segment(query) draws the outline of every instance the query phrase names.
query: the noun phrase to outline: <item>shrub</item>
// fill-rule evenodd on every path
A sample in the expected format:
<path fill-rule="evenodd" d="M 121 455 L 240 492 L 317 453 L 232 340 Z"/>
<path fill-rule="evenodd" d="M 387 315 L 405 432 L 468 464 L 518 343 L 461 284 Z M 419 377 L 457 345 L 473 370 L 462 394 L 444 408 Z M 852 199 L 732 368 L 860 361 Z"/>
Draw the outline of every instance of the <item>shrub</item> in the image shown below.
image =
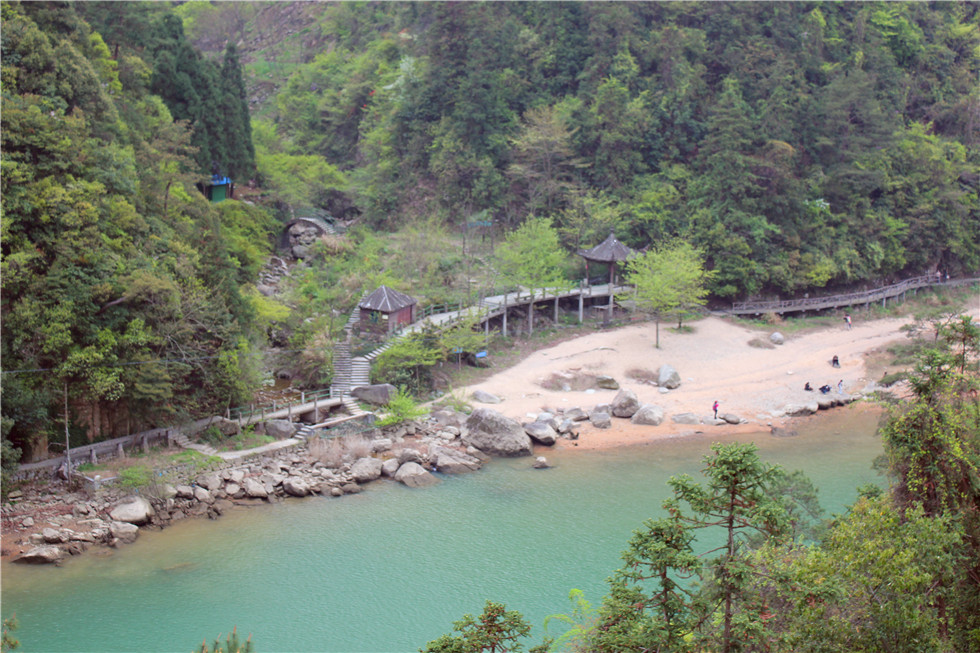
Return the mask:
<path fill-rule="evenodd" d="M 254 653 L 254 649 L 252 644 L 250 634 L 245 642 L 240 642 L 237 633 L 237 628 L 233 628 L 232 632 L 228 636 L 225 642 L 220 642 L 220 635 L 215 640 L 212 647 L 209 647 L 205 639 L 201 646 L 197 651 L 199 653 Z"/>
<path fill-rule="evenodd" d="M 387 415 L 378 421 L 376 425 L 380 427 L 395 425 L 421 417 L 427 413 L 425 409 L 420 407 L 404 387 L 400 387 L 394 396 L 385 407 Z"/>

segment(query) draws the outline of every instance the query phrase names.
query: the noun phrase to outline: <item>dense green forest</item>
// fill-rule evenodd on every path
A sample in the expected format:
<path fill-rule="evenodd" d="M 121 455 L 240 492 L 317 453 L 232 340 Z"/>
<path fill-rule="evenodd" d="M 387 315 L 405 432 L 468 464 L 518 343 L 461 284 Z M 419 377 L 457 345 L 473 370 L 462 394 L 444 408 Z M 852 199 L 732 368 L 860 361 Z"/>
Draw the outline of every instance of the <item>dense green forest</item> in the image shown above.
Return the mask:
<path fill-rule="evenodd" d="M 611 231 L 635 249 L 682 241 L 703 255 L 713 300 L 828 290 L 943 269 L 954 277 L 980 268 L 980 154 L 978 150 L 980 35 L 975 3 L 309 3 L 3 2 L 3 79 L 3 420 L 5 439 L 26 452 L 41 452 L 61 427 L 67 393 L 73 441 L 114 435 L 247 402 L 260 378 L 263 351 L 270 343 L 292 353 L 287 367 L 298 385 L 328 383 L 331 346 L 355 301 L 381 282 L 412 293 L 424 304 L 469 300 L 492 285 L 514 284 L 493 249 L 532 216 L 551 225 L 568 260 L 561 274 L 582 277 L 574 250 L 596 244 Z M 259 274 L 286 220 L 308 212 L 334 219 L 347 233 L 320 239 L 272 297 L 255 290 Z M 232 176 L 250 200 L 209 204 L 195 189 L 213 174 Z"/>
<path fill-rule="evenodd" d="M 315 8 L 303 38 L 328 38 L 331 46 L 296 64 L 255 127 L 260 160 L 282 163 L 311 155 L 310 166 L 332 165 L 338 172 L 323 189 L 312 185 L 305 200 L 340 216 L 356 215 L 373 228 L 396 229 L 417 217 L 435 217 L 456 226 L 484 210 L 506 230 L 534 214 L 552 219 L 569 249 L 596 244 L 612 227 L 627 244 L 642 248 L 668 237 L 681 237 L 706 251 L 718 298 L 878 281 L 902 273 L 948 268 L 953 275 L 978 269 L 978 208 L 978 7 L 970 3 L 515 3 L 347 3 Z M 262 49 L 249 55 L 255 70 L 268 69 Z M 192 24 L 211 24 L 203 7 Z"/>

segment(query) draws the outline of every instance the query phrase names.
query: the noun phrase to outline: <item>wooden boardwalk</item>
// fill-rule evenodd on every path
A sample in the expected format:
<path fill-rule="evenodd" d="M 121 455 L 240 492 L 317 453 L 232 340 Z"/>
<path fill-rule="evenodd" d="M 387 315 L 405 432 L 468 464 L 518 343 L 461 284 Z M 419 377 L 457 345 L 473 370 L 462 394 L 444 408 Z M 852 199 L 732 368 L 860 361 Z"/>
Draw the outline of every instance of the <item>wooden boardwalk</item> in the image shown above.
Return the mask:
<path fill-rule="evenodd" d="M 914 292 L 920 288 L 935 286 L 940 287 L 954 287 L 980 283 L 980 278 L 970 278 L 940 281 L 933 275 L 924 275 L 907 279 L 895 284 L 865 291 L 818 297 L 806 297 L 798 299 L 765 301 L 749 301 L 733 303 L 731 310 L 717 311 L 717 313 L 735 315 L 760 315 L 768 313 L 782 314 L 786 313 L 824 310 L 858 306 L 869 306 L 880 301 L 884 307 L 887 300 L 905 296 L 909 292 Z"/>

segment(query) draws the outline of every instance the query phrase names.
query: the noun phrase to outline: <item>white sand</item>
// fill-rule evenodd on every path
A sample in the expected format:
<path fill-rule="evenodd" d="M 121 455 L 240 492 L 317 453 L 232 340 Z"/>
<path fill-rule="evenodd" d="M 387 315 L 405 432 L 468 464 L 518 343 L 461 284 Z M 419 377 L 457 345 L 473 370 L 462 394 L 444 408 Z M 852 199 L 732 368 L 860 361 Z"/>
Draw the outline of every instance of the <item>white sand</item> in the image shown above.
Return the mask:
<path fill-rule="evenodd" d="M 884 319 L 864 323 L 855 319 L 851 331 L 844 325 L 788 337 L 783 345 L 770 349 L 749 346 L 751 339 L 767 340 L 771 331 L 749 330 L 723 319 L 712 317 L 693 323 L 694 333 L 674 333 L 661 323 L 659 349 L 655 348 L 655 324 L 650 322 L 587 335 L 533 353 L 520 363 L 480 383 L 462 389 L 463 397 L 472 402 L 471 393 L 478 388 L 505 399 L 502 404 L 485 406 L 525 423 L 530 415 L 546 410 L 580 407 L 588 411 L 596 405 L 612 401 L 616 390 L 573 391 L 545 390 L 540 382 L 555 372 L 572 371 L 613 376 L 622 387 L 633 391 L 641 402 L 662 406 L 667 419 L 658 427 L 632 425 L 628 419 L 614 418 L 611 429 L 599 430 L 584 422 L 575 446 L 588 449 L 623 445 L 701 432 L 722 434 L 737 431 L 756 431 L 788 423 L 781 411 L 789 404 L 813 403 L 821 393 L 802 390 L 808 380 L 815 389 L 824 384 L 832 385 L 834 395 L 841 379 L 845 394 L 857 394 L 870 387 L 875 380 L 867 377 L 865 361 L 870 353 L 907 337 L 899 328 L 911 319 Z M 663 363 L 673 366 L 682 378 L 680 387 L 663 395 L 658 387 L 630 379 L 625 372 L 636 367 L 655 373 Z M 674 424 L 669 417 L 681 413 L 692 413 L 707 422 L 712 416 L 712 403 L 720 402 L 719 414 L 730 413 L 747 421 L 740 425 Z M 830 362 L 835 354 L 840 358 L 840 370 L 832 367 Z M 569 440 L 559 440 L 560 446 L 569 446 Z"/>

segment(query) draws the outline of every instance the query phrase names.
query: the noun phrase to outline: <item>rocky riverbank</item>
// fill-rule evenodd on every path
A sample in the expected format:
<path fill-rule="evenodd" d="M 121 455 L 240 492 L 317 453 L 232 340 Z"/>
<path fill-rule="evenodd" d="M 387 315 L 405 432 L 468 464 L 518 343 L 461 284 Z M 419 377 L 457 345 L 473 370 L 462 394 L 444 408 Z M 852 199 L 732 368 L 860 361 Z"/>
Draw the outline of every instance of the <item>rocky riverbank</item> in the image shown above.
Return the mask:
<path fill-rule="evenodd" d="M 235 462 L 185 478 L 175 478 L 134 491 L 112 486 L 68 492 L 64 482 L 31 485 L 11 493 L 3 508 L 3 558 L 24 563 L 59 563 L 94 546 L 115 547 L 135 541 L 142 529 L 163 529 L 175 521 L 196 517 L 217 518 L 231 507 L 315 495 L 338 498 L 362 491 L 365 484 L 387 478 L 410 487 L 422 487 L 440 482 L 433 473 L 456 474 L 477 471 L 493 456 L 531 455 L 532 441 L 520 424 L 488 409 L 478 409 L 471 415 L 449 411 L 435 411 L 428 419 L 385 430 L 373 429 L 335 438 L 315 438 L 289 448 Z M 545 466 L 539 458 L 534 466 Z"/>

